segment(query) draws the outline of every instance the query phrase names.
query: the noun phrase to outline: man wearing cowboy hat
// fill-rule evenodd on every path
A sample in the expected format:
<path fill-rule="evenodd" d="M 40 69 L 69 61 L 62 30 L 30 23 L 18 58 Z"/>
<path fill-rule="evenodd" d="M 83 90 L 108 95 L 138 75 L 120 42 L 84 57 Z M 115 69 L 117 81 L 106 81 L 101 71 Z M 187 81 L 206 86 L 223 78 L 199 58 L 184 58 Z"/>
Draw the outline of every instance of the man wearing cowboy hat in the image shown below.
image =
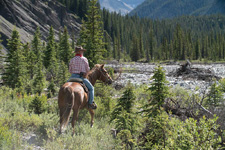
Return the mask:
<path fill-rule="evenodd" d="M 88 88 L 89 94 L 88 99 L 89 97 L 88 104 L 89 102 L 88 107 L 92 109 L 96 109 L 97 107 L 94 102 L 94 88 L 92 84 L 91 84 L 87 78 L 84 78 L 89 71 L 90 69 L 89 64 L 87 58 L 84 57 L 83 54 L 86 50 L 81 46 L 77 46 L 75 49 L 75 53 L 76 53 L 75 57 L 72 58 L 69 65 L 69 71 L 72 75 L 71 74 L 71 78 L 79 78 L 83 79 L 83 82 L 86 86 Z"/>

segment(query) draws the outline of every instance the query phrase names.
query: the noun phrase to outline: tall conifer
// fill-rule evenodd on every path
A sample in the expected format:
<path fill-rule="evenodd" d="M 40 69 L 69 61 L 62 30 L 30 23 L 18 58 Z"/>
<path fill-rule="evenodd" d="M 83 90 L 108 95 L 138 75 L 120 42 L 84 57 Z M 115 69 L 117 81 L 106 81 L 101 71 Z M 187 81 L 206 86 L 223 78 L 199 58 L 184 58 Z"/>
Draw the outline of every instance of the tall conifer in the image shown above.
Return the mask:
<path fill-rule="evenodd" d="M 52 57 L 56 57 L 55 41 L 54 31 L 52 25 L 49 31 L 49 35 L 47 41 L 48 39 L 47 44 L 47 45 L 44 58 L 44 64 L 46 68 L 48 68 L 51 62 L 50 59 L 51 61 Z"/>
<path fill-rule="evenodd" d="M 143 112 L 146 112 L 147 116 L 150 117 L 154 117 L 158 115 L 160 110 L 161 110 L 160 108 L 164 102 L 168 94 L 168 88 L 166 84 L 167 84 L 166 78 L 165 76 L 165 72 L 164 72 L 162 67 L 161 66 L 157 66 L 159 67 L 155 68 L 153 77 L 151 79 L 154 81 L 151 84 L 151 88 L 150 86 L 149 91 L 151 91 L 151 100 L 150 98 L 149 103 L 144 106 L 144 108 Z"/>
<path fill-rule="evenodd" d="M 79 44 L 83 46 L 87 49 L 86 56 L 87 57 L 89 61 L 90 67 L 92 67 L 102 58 L 103 52 L 105 52 L 103 40 L 102 21 L 101 22 L 100 10 L 97 5 L 97 0 L 91 0 L 90 3 L 87 16 L 87 21 L 83 21 L 83 26 L 81 29 Z"/>
<path fill-rule="evenodd" d="M 22 45 L 21 43 L 19 34 L 17 30 L 15 29 L 14 29 L 11 37 L 8 41 L 8 49 L 9 51 L 7 55 L 6 62 L 6 68 L 5 66 L 6 71 L 4 75 L 3 76 L 4 84 L 12 88 L 18 88 L 19 90 L 19 92 L 23 92 L 24 86 L 26 83 L 26 77 L 27 73 L 24 54 L 22 49 Z"/>
<path fill-rule="evenodd" d="M 35 58 L 35 62 L 33 63 L 37 64 L 37 62 L 41 61 L 42 63 L 43 59 L 43 55 L 42 51 L 43 53 L 41 40 L 40 35 L 41 37 L 40 32 L 40 30 L 38 26 L 35 33 L 35 34 L 32 41 L 32 51 L 34 52 Z"/>
<path fill-rule="evenodd" d="M 35 59 L 34 76 L 34 80 L 33 85 L 34 89 L 34 93 L 38 93 L 40 95 L 44 88 L 45 77 L 43 71 L 44 71 L 43 58 L 43 44 L 41 42 L 40 36 L 40 31 L 39 27 L 38 27 L 35 33 L 34 37 L 32 41 L 32 51 L 33 51 L 35 55 Z"/>
<path fill-rule="evenodd" d="M 69 36 L 68 32 L 67 27 L 64 27 L 64 31 L 62 37 L 61 35 L 60 45 L 59 43 L 60 57 L 62 61 L 65 61 L 63 62 L 67 65 L 69 65 L 69 62 L 73 55 L 72 51 L 73 51 L 70 46 L 69 40 Z"/>

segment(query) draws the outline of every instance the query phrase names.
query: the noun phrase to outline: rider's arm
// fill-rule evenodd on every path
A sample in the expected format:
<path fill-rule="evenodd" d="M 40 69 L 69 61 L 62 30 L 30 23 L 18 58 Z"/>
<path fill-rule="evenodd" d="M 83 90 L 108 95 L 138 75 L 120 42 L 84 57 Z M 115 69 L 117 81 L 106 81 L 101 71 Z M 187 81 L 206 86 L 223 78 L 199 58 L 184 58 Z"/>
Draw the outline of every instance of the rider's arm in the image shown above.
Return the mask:
<path fill-rule="evenodd" d="M 89 64 L 87 58 L 84 59 L 86 72 L 87 74 L 90 70 Z"/>
<path fill-rule="evenodd" d="M 73 68 L 75 64 L 73 59 L 72 59 L 69 64 L 69 72 L 72 73 L 72 68 Z"/>

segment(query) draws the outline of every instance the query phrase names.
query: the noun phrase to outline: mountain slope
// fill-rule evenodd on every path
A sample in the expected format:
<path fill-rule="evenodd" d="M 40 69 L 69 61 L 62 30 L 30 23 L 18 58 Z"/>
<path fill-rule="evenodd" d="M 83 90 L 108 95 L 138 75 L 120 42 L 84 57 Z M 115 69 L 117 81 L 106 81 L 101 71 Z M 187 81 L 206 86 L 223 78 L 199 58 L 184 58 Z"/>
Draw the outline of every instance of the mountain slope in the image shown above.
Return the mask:
<path fill-rule="evenodd" d="M 223 0 L 174 0 L 147 0 L 144 2 L 132 11 L 131 10 L 130 15 L 134 15 L 136 14 L 141 17 L 149 17 L 154 19 L 159 18 L 157 19 L 171 18 L 180 16 L 185 15 L 202 15 L 215 14 L 220 13 L 225 14 L 225 1 Z"/>
<path fill-rule="evenodd" d="M 130 12 L 132 10 L 138 5 L 142 3 L 145 0 L 100 0 L 101 8 L 105 8 L 109 10 L 111 12 L 121 12 L 121 14 L 126 14 Z"/>
<path fill-rule="evenodd" d="M 68 11 L 63 5 L 54 0 L 0 0 L 0 31 L 3 40 L 3 44 L 5 47 L 7 43 L 6 39 L 11 37 L 11 33 L 15 25 L 20 33 L 22 43 L 28 42 L 31 40 L 37 27 L 39 27 L 42 35 L 42 39 L 45 40 L 47 38 L 50 26 L 53 26 L 57 35 L 60 30 L 63 30 L 63 26 L 67 26 L 69 33 L 74 33 L 77 39 L 81 24 L 80 19 L 76 16 Z"/>

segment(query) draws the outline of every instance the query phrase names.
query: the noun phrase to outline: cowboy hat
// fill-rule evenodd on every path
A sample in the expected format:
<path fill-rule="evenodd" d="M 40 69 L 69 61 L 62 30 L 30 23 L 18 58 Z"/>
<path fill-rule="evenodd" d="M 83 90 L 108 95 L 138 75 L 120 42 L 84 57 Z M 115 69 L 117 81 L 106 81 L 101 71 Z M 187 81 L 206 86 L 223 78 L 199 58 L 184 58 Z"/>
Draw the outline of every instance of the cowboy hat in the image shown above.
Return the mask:
<path fill-rule="evenodd" d="M 75 49 L 75 53 L 79 51 L 86 51 L 86 49 L 85 49 L 81 46 L 76 46 Z"/>

